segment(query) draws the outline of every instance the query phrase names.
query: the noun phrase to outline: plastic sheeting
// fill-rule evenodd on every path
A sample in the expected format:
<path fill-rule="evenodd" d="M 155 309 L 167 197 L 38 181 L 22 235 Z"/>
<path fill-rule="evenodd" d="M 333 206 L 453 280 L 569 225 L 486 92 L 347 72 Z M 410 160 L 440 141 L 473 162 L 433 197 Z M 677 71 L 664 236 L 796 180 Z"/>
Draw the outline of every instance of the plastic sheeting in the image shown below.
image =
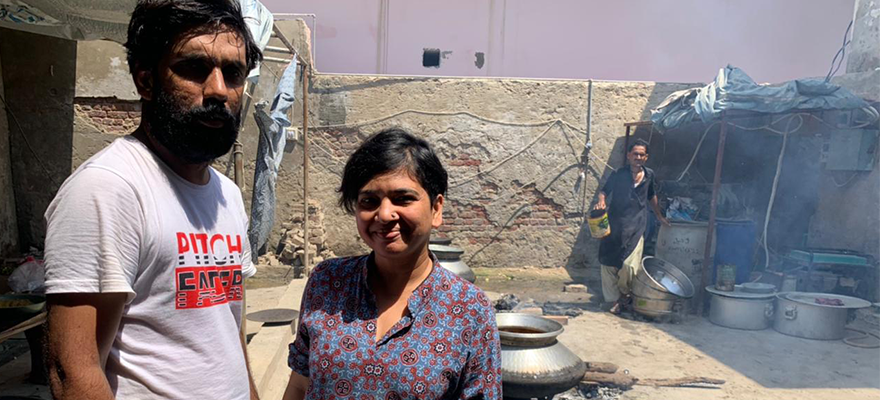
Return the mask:
<path fill-rule="evenodd" d="M 97 40 L 106 39 L 121 43 L 126 41 L 128 25 L 131 13 L 135 8 L 136 0 L 0 0 L 0 27 L 19 30 L 73 40 Z M 274 20 L 272 13 L 258 0 L 238 0 L 244 17 L 250 32 L 261 50 L 265 48 L 271 36 Z M 249 73 L 249 80 L 255 83 L 259 70 L 259 65 Z"/>
<path fill-rule="evenodd" d="M 693 121 L 698 117 L 704 124 L 719 119 L 722 111 L 731 110 L 739 110 L 763 113 L 781 113 L 802 110 L 863 109 L 872 119 L 876 119 L 876 111 L 863 100 L 846 89 L 820 79 L 805 79 L 790 81 L 774 85 L 761 85 L 752 80 L 745 72 L 738 68 L 728 66 L 720 70 L 715 80 L 707 86 L 675 92 L 664 100 L 652 113 L 651 120 L 656 128 L 662 132 Z"/>
<path fill-rule="evenodd" d="M 297 63 L 289 64 L 282 75 L 276 90 L 269 113 L 266 112 L 267 103 L 263 101 L 256 104 L 255 119 L 260 132 L 255 171 L 250 223 L 248 231 L 248 237 L 251 245 L 253 261 L 257 262 L 257 257 L 262 253 L 266 244 L 274 222 L 275 208 L 275 187 L 286 141 L 285 128 L 291 126 L 291 122 L 287 115 L 293 105 L 295 98 Z"/>

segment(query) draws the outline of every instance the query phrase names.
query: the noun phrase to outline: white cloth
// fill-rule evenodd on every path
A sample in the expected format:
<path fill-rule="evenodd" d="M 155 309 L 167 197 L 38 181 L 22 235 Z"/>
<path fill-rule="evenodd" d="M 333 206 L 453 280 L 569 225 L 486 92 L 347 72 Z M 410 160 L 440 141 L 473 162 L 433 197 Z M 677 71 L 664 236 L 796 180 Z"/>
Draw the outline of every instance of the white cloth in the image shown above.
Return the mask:
<path fill-rule="evenodd" d="M 632 283 L 642 266 L 642 259 L 644 244 L 644 238 L 642 236 L 633 251 L 624 261 L 621 268 L 603 265 L 601 267 L 601 279 L 604 302 L 615 302 L 624 294 L 631 293 Z"/>
<path fill-rule="evenodd" d="M 232 181 L 211 169 L 209 184 L 196 185 L 182 179 L 133 136 L 118 139 L 84 163 L 66 180 L 46 212 L 48 226 L 45 255 L 47 293 L 128 293 L 127 301 L 106 367 L 108 380 L 118 399 L 249 399 L 249 382 L 240 340 L 242 279 L 255 273 L 246 234 L 247 218 L 239 189 Z"/>

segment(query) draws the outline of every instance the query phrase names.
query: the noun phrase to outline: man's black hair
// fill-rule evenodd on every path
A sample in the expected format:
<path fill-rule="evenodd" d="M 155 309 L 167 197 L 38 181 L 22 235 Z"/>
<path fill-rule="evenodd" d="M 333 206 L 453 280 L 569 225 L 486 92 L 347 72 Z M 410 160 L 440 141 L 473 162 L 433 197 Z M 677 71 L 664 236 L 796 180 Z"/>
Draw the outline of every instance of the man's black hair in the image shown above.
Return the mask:
<path fill-rule="evenodd" d="M 649 148 L 649 143 L 642 139 L 637 139 L 632 143 L 630 143 L 626 153 L 631 153 L 635 146 L 641 146 L 645 148 L 645 153 L 648 154 L 650 153 Z"/>
<path fill-rule="evenodd" d="M 433 205 L 439 195 L 446 194 L 448 175 L 441 162 L 428 142 L 401 129 L 391 128 L 375 134 L 367 139 L 350 157 L 345 165 L 341 184 L 339 188 L 339 205 L 352 215 L 355 211 L 360 190 L 375 177 L 404 168 L 427 192 Z"/>
<path fill-rule="evenodd" d="M 231 0 L 138 0 L 129 23 L 127 40 L 125 44 L 130 72 L 133 74 L 138 70 L 154 71 L 159 62 L 176 43 L 189 36 L 195 36 L 207 33 L 230 31 L 236 34 L 245 44 L 245 55 L 248 70 L 253 69 L 258 61 L 262 61 L 262 54 L 247 27 L 237 1 Z"/>

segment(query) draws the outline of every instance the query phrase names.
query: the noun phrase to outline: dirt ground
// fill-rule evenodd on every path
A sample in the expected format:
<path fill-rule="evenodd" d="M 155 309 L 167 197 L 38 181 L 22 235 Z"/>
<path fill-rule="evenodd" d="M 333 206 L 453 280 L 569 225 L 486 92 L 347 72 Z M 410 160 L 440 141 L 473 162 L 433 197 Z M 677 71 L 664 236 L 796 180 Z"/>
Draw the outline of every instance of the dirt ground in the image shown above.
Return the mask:
<path fill-rule="evenodd" d="M 488 292 L 513 293 L 522 298 L 529 297 L 539 301 L 560 301 L 580 304 L 585 311 L 583 315 L 570 320 L 559 340 L 586 361 L 612 362 L 639 378 L 677 378 L 687 376 L 703 376 L 726 380 L 726 384 L 717 389 L 691 388 L 654 388 L 637 386 L 622 395 L 621 399 L 775 399 L 880 399 L 880 349 L 863 349 L 849 346 L 841 341 L 821 341 L 801 339 L 780 334 L 771 328 L 763 331 L 746 331 L 730 329 L 711 324 L 707 319 L 690 315 L 677 324 L 641 322 L 615 316 L 600 310 L 597 303 L 602 294 L 563 293 L 562 288 L 568 283 L 585 283 L 584 278 L 576 269 L 573 275 L 562 269 L 479 269 L 477 283 Z"/>
<path fill-rule="evenodd" d="M 691 316 L 676 324 L 642 322 L 614 316 L 600 310 L 597 296 L 592 293 L 566 293 L 561 290 L 567 283 L 586 283 L 586 271 L 576 270 L 571 273 L 561 269 L 524 268 L 520 269 L 477 269 L 478 285 L 495 297 L 502 293 L 513 293 L 522 298 L 531 298 L 538 302 L 552 301 L 576 305 L 584 310 L 584 314 L 570 320 L 559 340 L 584 360 L 612 362 L 639 378 L 674 378 L 697 375 L 727 380 L 719 389 L 687 388 L 654 388 L 638 386 L 622 394 L 621 399 L 645 400 L 650 399 L 743 399 L 766 400 L 880 399 L 880 349 L 862 349 L 849 346 L 840 341 L 815 341 L 786 336 L 769 329 L 761 331 L 741 331 L 716 326 L 702 318 Z M 0 396 L 15 395 L 49 399 L 45 386 L 23 384 L 29 366 L 26 353 L 0 368 Z M 282 281 L 277 279 L 248 282 L 248 312 L 275 306 L 282 291 Z M 258 326 L 249 324 L 248 331 Z"/>

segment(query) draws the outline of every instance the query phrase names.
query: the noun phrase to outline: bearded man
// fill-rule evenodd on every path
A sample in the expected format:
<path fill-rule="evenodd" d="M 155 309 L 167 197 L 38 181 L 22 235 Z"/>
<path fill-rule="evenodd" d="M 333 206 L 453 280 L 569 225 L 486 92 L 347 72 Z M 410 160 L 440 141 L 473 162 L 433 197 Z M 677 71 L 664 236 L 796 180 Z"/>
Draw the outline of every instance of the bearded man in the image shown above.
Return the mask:
<path fill-rule="evenodd" d="M 140 0 L 131 16 L 126 45 L 130 70 L 142 102 L 141 124 L 132 134 L 118 139 L 84 163 L 66 181 L 47 210 L 46 275 L 48 309 L 47 358 L 51 390 L 56 399 L 254 399 L 256 394 L 247 366 L 246 348 L 240 332 L 244 278 L 255 274 L 247 238 L 247 218 L 239 189 L 230 180 L 209 166 L 212 161 L 228 152 L 238 136 L 243 88 L 247 74 L 263 56 L 247 29 L 236 0 Z"/>

